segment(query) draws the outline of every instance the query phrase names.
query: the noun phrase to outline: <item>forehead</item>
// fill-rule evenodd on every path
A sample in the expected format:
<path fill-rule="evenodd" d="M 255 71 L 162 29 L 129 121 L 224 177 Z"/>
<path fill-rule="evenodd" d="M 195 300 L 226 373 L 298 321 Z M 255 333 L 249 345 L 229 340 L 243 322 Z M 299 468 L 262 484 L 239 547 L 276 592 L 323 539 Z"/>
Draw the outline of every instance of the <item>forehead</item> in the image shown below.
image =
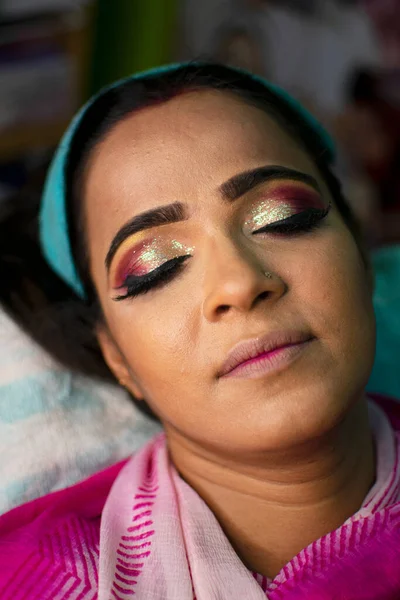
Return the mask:
<path fill-rule="evenodd" d="M 258 108 L 249 105 L 232 94 L 218 91 L 197 91 L 184 94 L 160 105 L 146 108 L 125 118 L 112 129 L 94 151 L 88 167 L 84 190 L 85 210 L 90 237 L 92 223 L 108 238 L 126 221 L 136 214 L 158 206 L 178 201 L 203 207 L 206 203 L 206 197 L 211 197 L 222 183 L 239 172 L 267 164 L 281 165 L 294 168 L 318 176 L 311 160 L 295 141 L 268 115 Z"/>

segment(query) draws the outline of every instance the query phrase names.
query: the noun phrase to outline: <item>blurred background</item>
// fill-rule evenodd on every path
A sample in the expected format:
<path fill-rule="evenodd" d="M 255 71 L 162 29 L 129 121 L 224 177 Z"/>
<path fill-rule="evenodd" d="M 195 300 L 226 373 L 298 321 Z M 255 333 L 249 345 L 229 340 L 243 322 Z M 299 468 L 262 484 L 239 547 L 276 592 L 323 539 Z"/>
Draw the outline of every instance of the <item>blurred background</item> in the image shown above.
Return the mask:
<path fill-rule="evenodd" d="M 68 122 L 78 107 L 103 85 L 136 71 L 174 60 L 197 58 L 210 58 L 247 68 L 283 86 L 307 106 L 334 135 L 339 147 L 338 171 L 344 183 L 348 198 L 364 227 L 370 246 L 374 248 L 400 241 L 400 0 L 200 0 L 10 0 L 0 0 L 0 199 L 24 187 L 37 185 Z"/>

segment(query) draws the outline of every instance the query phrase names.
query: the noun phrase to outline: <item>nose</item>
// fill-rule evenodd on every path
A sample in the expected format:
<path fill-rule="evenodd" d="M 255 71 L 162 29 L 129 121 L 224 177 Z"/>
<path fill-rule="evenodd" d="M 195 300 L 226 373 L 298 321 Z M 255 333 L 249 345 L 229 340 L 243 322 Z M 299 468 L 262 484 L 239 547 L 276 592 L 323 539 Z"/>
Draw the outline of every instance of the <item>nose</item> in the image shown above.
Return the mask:
<path fill-rule="evenodd" d="M 236 312 L 248 312 L 258 304 L 267 301 L 271 302 L 279 299 L 286 292 L 286 285 L 280 276 L 269 268 L 266 260 L 262 260 L 246 248 L 240 248 L 232 242 L 218 240 L 218 244 L 214 243 L 210 251 L 204 284 L 203 314 L 208 321 L 214 322 Z"/>

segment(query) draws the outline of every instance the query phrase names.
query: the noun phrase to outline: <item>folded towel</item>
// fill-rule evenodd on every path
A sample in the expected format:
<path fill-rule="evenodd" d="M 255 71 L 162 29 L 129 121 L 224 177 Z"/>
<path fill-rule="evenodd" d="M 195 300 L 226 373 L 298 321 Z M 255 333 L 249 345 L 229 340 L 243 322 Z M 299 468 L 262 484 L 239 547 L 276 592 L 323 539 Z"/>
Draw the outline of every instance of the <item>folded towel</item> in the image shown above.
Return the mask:
<path fill-rule="evenodd" d="M 55 362 L 12 322 L 9 317 L 0 311 L 0 456 L 0 512 L 5 512 L 17 505 L 53 491 L 66 487 L 115 462 L 130 455 L 160 429 L 158 425 L 140 413 L 123 389 L 70 373 Z"/>

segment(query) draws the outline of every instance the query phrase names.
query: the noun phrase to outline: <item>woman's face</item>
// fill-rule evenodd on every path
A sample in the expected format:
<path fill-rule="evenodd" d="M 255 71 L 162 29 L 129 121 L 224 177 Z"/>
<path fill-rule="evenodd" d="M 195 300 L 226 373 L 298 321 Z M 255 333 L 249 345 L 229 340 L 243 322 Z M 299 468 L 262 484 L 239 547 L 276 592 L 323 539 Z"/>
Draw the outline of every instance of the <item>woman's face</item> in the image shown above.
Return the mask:
<path fill-rule="evenodd" d="M 319 173 L 309 156 L 265 113 L 228 94 L 214 91 L 186 93 L 164 104 L 142 110 L 116 125 L 94 152 L 87 171 L 84 194 L 91 271 L 107 324 L 99 332 L 105 357 L 118 379 L 152 407 L 171 436 L 180 436 L 204 447 L 239 452 L 281 449 L 316 437 L 338 423 L 362 394 L 373 362 L 375 331 L 369 279 L 353 237 L 342 220 Z"/>

